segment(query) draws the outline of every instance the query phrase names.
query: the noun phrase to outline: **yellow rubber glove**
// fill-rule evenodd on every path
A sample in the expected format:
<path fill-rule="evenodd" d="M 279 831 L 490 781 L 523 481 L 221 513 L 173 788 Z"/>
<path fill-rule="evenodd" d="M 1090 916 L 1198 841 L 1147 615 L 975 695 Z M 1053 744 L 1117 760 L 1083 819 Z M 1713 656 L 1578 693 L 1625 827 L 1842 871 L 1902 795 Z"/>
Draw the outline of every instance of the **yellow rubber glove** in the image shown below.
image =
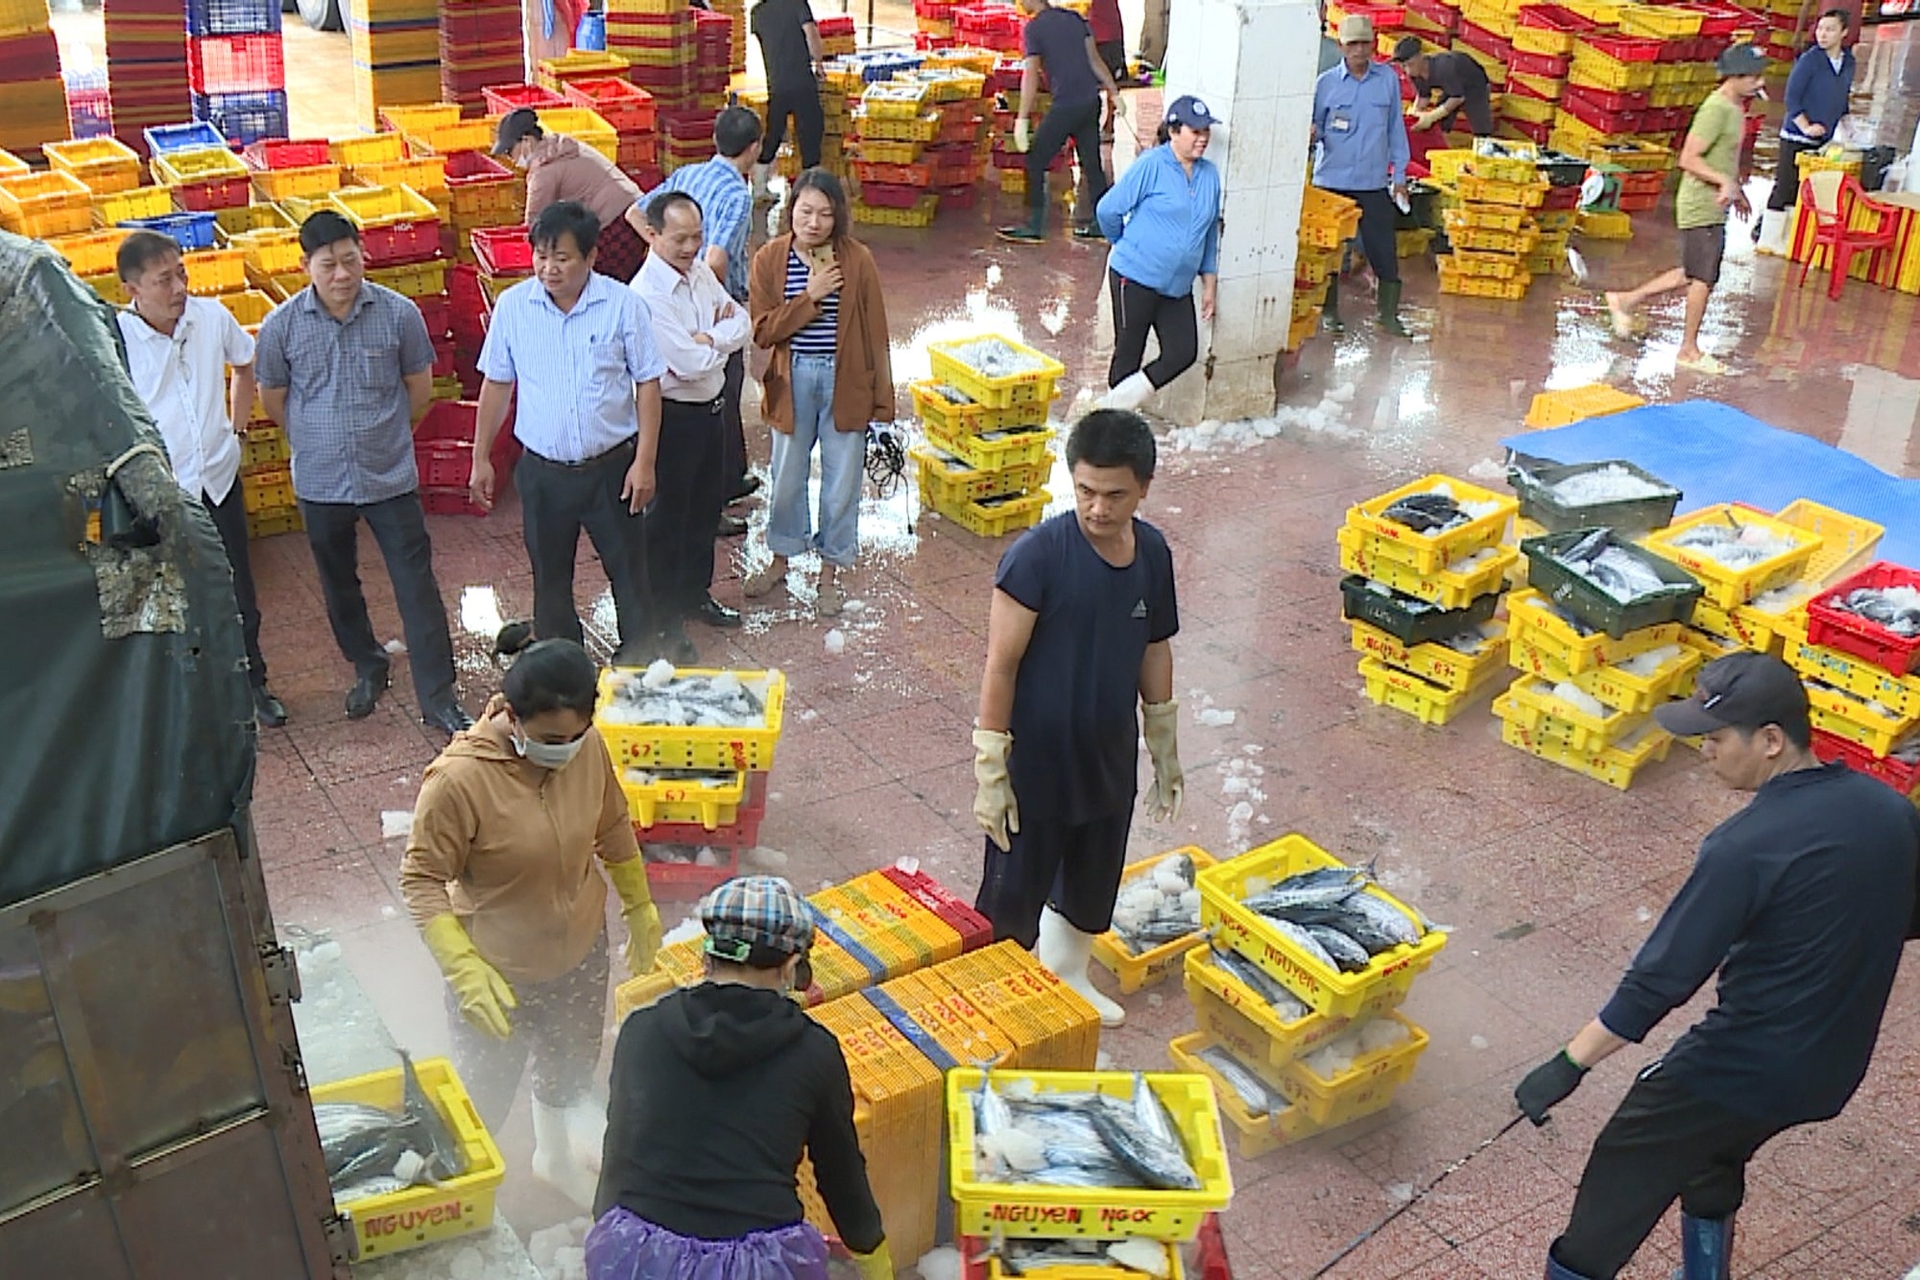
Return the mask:
<path fill-rule="evenodd" d="M 605 863 L 606 873 L 622 903 L 622 915 L 628 930 L 627 958 L 630 974 L 637 977 L 653 970 L 661 943 L 662 927 L 657 908 L 652 901 L 643 858 L 635 857 L 624 861 Z"/>
<path fill-rule="evenodd" d="M 895 1270 L 888 1243 L 884 1241 L 870 1254 L 852 1254 L 851 1259 L 862 1280 L 894 1280 Z"/>
<path fill-rule="evenodd" d="M 976 752 L 974 764 L 977 787 L 974 810 L 976 820 L 998 848 L 1005 852 L 1010 851 L 1010 834 L 1019 832 L 1018 809 L 1007 766 L 1014 739 L 1009 732 L 975 728 L 972 737 Z"/>
<path fill-rule="evenodd" d="M 1177 745 L 1178 700 L 1171 699 L 1161 703 L 1142 704 L 1143 735 L 1147 744 L 1155 776 L 1146 799 L 1147 814 L 1157 823 L 1171 822 L 1178 816 L 1183 800 L 1184 778 Z"/>
<path fill-rule="evenodd" d="M 462 1014 L 470 1024 L 499 1039 L 508 1039 L 513 1032 L 506 1012 L 517 1007 L 517 1000 L 510 986 L 498 971 L 479 954 L 466 930 L 455 916 L 450 913 L 434 917 L 423 929 L 424 941 L 459 1000 Z"/>

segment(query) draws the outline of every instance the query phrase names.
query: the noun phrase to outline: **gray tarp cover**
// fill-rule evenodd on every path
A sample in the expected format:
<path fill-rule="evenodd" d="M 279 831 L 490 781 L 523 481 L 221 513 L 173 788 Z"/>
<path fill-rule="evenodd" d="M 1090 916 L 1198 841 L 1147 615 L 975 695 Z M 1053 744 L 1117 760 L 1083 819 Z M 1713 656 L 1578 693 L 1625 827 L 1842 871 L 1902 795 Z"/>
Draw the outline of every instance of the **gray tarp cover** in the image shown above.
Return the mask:
<path fill-rule="evenodd" d="M 87 517 L 107 465 L 138 443 L 161 441 L 125 374 L 112 312 L 45 246 L 0 231 L 0 907 L 235 822 L 249 799 L 255 748 L 244 654 L 228 563 L 209 518 L 175 484 L 163 454 L 139 454 L 120 470 L 121 487 L 138 513 L 158 515 L 162 538 L 155 548 L 124 552 L 87 544 Z"/>

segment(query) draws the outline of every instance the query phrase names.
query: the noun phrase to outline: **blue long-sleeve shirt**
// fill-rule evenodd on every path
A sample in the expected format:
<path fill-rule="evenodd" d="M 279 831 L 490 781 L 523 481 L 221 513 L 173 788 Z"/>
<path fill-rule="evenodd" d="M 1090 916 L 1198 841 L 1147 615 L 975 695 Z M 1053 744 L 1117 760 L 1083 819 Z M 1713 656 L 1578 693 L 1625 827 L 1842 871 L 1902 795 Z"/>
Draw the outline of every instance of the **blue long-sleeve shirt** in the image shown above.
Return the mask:
<path fill-rule="evenodd" d="M 1795 62 L 1787 83 L 1785 113 L 1781 128 L 1782 138 L 1801 143 L 1830 141 L 1833 129 L 1847 112 L 1855 70 L 1853 51 L 1844 51 L 1837 71 L 1825 51 L 1816 46 L 1807 50 Z M 1803 112 L 1809 122 L 1824 126 L 1825 132 L 1817 139 L 1808 136 L 1793 123 Z"/>
<path fill-rule="evenodd" d="M 1098 202 L 1097 219 L 1102 232 L 1113 245 L 1108 266 L 1118 275 L 1172 298 L 1190 295 L 1196 276 L 1216 273 L 1222 188 L 1217 167 L 1203 158 L 1195 160 L 1190 175 L 1168 145 L 1161 144 L 1140 155 Z"/>
<path fill-rule="evenodd" d="M 1405 179 L 1410 153 L 1397 71 L 1379 62 L 1370 63 L 1365 76 L 1354 77 L 1343 62 L 1319 76 L 1316 82 L 1312 118 L 1320 149 L 1313 173 L 1314 186 L 1341 191 L 1378 191 Z"/>

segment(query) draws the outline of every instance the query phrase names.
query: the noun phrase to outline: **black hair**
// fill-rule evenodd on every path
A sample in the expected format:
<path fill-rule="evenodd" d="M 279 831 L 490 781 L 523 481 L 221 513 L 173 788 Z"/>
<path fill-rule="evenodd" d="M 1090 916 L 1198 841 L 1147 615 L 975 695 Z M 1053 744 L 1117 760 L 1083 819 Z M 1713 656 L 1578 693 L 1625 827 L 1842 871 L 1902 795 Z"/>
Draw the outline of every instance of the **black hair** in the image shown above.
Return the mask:
<path fill-rule="evenodd" d="M 1803 752 L 1811 748 L 1811 733 L 1810 716 L 1804 708 L 1786 718 L 1771 720 L 1767 723 L 1777 726 L 1792 745 Z M 1766 725 L 1758 726 L 1733 726 L 1744 741 L 1749 740 Z"/>
<path fill-rule="evenodd" d="M 1408 35 L 1400 38 L 1393 47 L 1392 60 L 1397 63 L 1404 63 L 1419 55 L 1423 52 L 1424 46 L 1419 37 Z"/>
<path fill-rule="evenodd" d="M 1143 417 L 1129 410 L 1099 409 L 1086 414 L 1073 427 L 1066 445 L 1066 459 L 1070 470 L 1081 462 L 1097 468 L 1127 466 L 1142 484 L 1152 479 L 1156 467 L 1157 445 L 1151 428 Z"/>
<path fill-rule="evenodd" d="M 734 106 L 722 111 L 715 120 L 713 137 L 717 153 L 723 158 L 734 159 L 744 153 L 748 148 L 761 141 L 764 132 L 762 123 L 757 113 L 746 107 Z"/>
<path fill-rule="evenodd" d="M 563 638 L 538 641 L 520 651 L 503 679 L 503 693 L 514 714 L 521 722 L 550 711 L 570 710 L 591 716 L 596 702 L 598 673 L 592 660 L 578 643 Z"/>
<path fill-rule="evenodd" d="M 1852 14 L 1844 8 L 1830 8 L 1820 14 L 1820 19 L 1833 18 L 1838 20 L 1841 24 L 1843 29 L 1850 29 L 1852 22 Z"/>
<path fill-rule="evenodd" d="M 1170 120 L 1163 117 L 1156 131 L 1156 144 L 1163 145 L 1171 141 L 1172 127 Z"/>
<path fill-rule="evenodd" d="M 346 240 L 351 240 L 358 246 L 362 240 L 359 228 L 342 214 L 331 210 L 322 210 L 309 215 L 301 224 L 299 240 L 304 257 L 309 257 L 323 249 Z"/>
<path fill-rule="evenodd" d="M 167 257 L 183 257 L 183 251 L 179 243 L 171 237 L 151 229 L 141 228 L 131 232 L 118 248 L 116 255 L 116 267 L 118 278 L 123 282 L 131 282 Z"/>
<path fill-rule="evenodd" d="M 810 190 L 819 192 L 832 205 L 834 225 L 831 238 L 836 244 L 851 236 L 851 212 L 844 186 L 834 174 L 822 168 L 816 167 L 801 172 L 791 185 L 782 222 L 783 231 L 791 234 L 793 209 L 800 194 Z"/>
<path fill-rule="evenodd" d="M 529 229 L 528 240 L 535 249 L 551 249 L 557 246 L 562 236 L 570 237 L 577 252 L 584 258 L 595 250 L 602 225 L 593 212 L 577 201 L 558 201 L 542 210 L 534 219 Z"/>
<path fill-rule="evenodd" d="M 656 232 L 664 231 L 668 214 L 673 207 L 683 204 L 692 208 L 697 216 L 705 216 L 698 201 L 686 192 L 677 190 L 666 190 L 654 195 L 648 202 L 645 209 L 645 217 L 650 227 Z"/>

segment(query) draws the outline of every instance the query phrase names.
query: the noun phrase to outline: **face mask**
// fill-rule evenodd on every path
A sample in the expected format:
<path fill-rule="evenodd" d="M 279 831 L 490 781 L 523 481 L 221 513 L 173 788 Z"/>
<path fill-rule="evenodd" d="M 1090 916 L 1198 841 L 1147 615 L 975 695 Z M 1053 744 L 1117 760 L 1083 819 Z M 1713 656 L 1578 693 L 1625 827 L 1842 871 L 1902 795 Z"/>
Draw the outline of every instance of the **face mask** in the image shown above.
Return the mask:
<path fill-rule="evenodd" d="M 510 730 L 510 736 L 515 752 L 530 763 L 549 770 L 556 770 L 563 767 L 575 757 L 584 743 L 584 737 L 567 743 L 548 743 L 532 741 L 516 730 Z"/>

